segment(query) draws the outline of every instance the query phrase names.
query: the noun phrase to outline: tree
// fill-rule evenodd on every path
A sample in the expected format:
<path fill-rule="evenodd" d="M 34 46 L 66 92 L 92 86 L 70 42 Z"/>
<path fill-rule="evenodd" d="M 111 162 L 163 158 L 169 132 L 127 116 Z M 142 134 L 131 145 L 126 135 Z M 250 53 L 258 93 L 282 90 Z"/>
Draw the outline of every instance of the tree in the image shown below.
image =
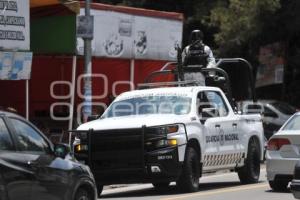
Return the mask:
<path fill-rule="evenodd" d="M 219 30 L 215 35 L 215 40 L 219 47 L 220 54 L 224 54 L 226 55 L 233 51 L 233 52 L 238 53 L 242 50 L 249 49 L 251 54 L 256 49 L 259 42 L 259 37 L 266 23 L 272 22 L 272 18 L 276 10 L 280 8 L 280 0 L 230 0 L 228 1 L 221 1 L 211 10 L 210 15 L 202 20 L 204 24 L 210 26 L 215 27 Z"/>

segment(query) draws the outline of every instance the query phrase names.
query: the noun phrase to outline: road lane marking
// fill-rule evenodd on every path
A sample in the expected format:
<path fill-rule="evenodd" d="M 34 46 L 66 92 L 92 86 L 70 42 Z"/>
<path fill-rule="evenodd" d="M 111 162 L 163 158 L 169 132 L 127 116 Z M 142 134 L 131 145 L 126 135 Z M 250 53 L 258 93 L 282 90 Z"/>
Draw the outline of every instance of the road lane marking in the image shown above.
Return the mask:
<path fill-rule="evenodd" d="M 266 183 L 261 184 L 249 185 L 240 186 L 232 188 L 222 189 L 218 189 L 214 191 L 207 191 L 209 192 L 201 191 L 199 192 L 186 195 L 176 196 L 177 197 L 162 198 L 159 200 L 176 200 L 189 198 L 193 197 L 197 197 L 213 195 L 224 193 L 235 192 L 239 191 L 250 190 L 259 188 L 263 188 L 268 187 L 268 184 Z"/>
<path fill-rule="evenodd" d="M 227 173 L 215 174 L 211 175 L 207 174 L 203 174 L 202 178 L 201 176 L 200 179 L 200 183 L 201 181 L 201 180 L 205 179 L 218 178 L 216 177 L 230 176 L 238 174 L 235 172 L 225 172 Z M 266 168 L 264 167 L 263 166 L 260 170 L 260 173 L 264 173 L 266 172 Z"/>

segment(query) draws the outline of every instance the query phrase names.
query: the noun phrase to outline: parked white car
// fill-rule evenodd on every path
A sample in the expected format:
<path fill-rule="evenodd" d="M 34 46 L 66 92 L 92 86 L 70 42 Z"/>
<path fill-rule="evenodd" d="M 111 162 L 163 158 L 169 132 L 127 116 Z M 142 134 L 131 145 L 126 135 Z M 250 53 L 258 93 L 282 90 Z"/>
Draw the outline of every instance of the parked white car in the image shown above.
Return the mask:
<path fill-rule="evenodd" d="M 267 150 L 266 155 L 267 177 L 271 188 L 275 191 L 282 191 L 286 190 L 289 183 L 293 178 L 294 171 L 296 163 L 299 161 L 300 155 L 300 112 L 298 112 L 292 116 L 279 130 L 276 134 L 272 136 L 268 142 Z"/>
<path fill-rule="evenodd" d="M 284 123 L 296 112 L 297 112 L 297 109 L 291 105 L 285 102 L 278 101 L 274 100 L 261 100 L 257 102 L 262 103 L 263 107 L 263 118 L 264 132 L 266 137 L 269 138 L 276 132 L 277 132 Z"/>
<path fill-rule="evenodd" d="M 258 100 L 258 101 L 254 103 L 251 101 L 244 101 L 239 103 L 239 109 L 243 112 L 249 112 L 254 111 L 255 113 L 260 112 L 261 112 L 263 121 L 264 133 L 265 137 L 268 139 L 281 128 L 284 123 L 295 113 L 297 112 L 297 109 L 293 106 L 285 102 L 283 102 L 275 100 Z M 256 108 L 253 110 L 252 105 L 256 105 Z"/>

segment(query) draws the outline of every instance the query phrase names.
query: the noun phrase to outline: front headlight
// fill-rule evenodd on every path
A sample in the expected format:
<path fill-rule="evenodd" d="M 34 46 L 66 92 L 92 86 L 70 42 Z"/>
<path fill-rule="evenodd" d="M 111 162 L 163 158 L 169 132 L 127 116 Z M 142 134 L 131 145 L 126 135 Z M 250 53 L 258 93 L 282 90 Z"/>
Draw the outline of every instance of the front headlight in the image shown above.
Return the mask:
<path fill-rule="evenodd" d="M 171 125 L 166 125 L 151 127 L 147 127 L 145 132 L 146 146 L 147 150 L 152 150 L 169 147 L 174 147 L 178 146 L 179 142 L 177 139 L 178 138 L 174 138 L 173 139 L 174 135 L 170 135 L 168 134 L 173 134 L 178 135 L 176 134 L 180 132 L 184 133 L 184 126 L 180 124 L 169 124 Z"/>
<path fill-rule="evenodd" d="M 158 148 L 164 147 L 177 146 L 177 140 L 175 139 L 168 139 L 166 140 L 161 140 L 157 141 L 155 146 Z"/>
<path fill-rule="evenodd" d="M 75 153 L 80 153 L 89 151 L 88 150 L 88 145 L 80 144 L 78 144 L 74 146 L 74 149 Z"/>
<path fill-rule="evenodd" d="M 147 127 L 147 129 L 146 133 L 161 135 L 164 135 L 172 133 L 178 132 L 179 128 L 179 125 L 175 124 L 171 124 L 173 125 L 167 125 L 152 127 Z"/>

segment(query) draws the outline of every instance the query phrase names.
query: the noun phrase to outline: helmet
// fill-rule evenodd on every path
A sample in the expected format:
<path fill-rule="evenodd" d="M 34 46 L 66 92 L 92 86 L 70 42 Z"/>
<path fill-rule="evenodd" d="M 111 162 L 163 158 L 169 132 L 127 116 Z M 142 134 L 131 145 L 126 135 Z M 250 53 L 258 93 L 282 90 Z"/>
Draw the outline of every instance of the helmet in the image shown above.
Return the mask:
<path fill-rule="evenodd" d="M 190 44 L 191 44 L 197 41 L 202 41 L 203 37 L 203 34 L 201 30 L 193 30 L 190 35 Z"/>

